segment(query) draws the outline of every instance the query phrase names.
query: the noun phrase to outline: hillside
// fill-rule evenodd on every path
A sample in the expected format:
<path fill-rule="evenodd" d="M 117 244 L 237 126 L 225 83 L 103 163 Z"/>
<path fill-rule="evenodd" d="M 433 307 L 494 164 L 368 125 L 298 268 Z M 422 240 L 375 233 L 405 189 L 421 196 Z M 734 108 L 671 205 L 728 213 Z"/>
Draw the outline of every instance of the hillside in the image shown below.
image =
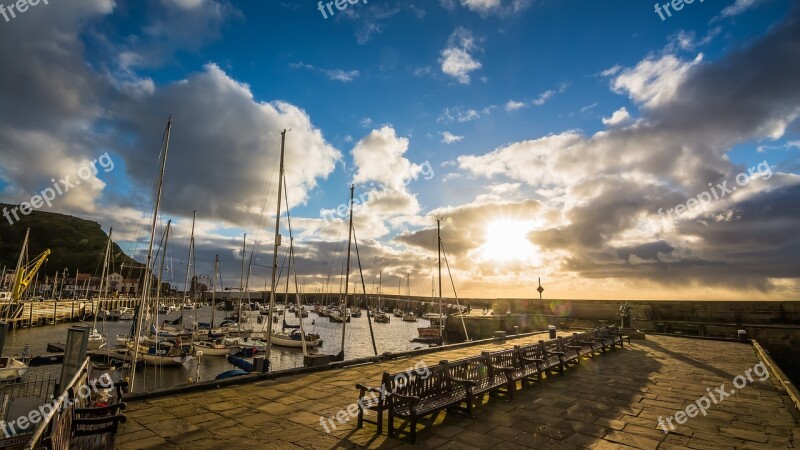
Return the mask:
<path fill-rule="evenodd" d="M 20 221 L 10 225 L 7 220 L 0 220 L 0 271 L 4 265 L 9 271 L 14 269 L 26 231 L 30 227 L 30 237 L 29 256 L 33 258 L 48 248 L 53 252 L 39 273 L 51 276 L 67 267 L 69 276 L 74 276 L 76 270 L 99 276 L 102 269 L 101 262 L 108 236 L 98 223 L 62 214 L 34 211 L 29 216 L 20 216 Z M 138 264 L 124 253 L 116 243 L 113 245 L 114 265 L 118 271 L 121 264 Z M 0 204 L 0 210 L 10 205 Z"/>

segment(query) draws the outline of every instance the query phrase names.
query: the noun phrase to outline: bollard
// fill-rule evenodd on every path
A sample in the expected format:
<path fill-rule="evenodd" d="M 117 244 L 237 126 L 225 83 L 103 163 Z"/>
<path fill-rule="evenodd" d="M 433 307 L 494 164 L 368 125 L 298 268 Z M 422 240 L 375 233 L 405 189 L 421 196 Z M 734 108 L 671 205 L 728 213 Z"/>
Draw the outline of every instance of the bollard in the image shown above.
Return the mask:
<path fill-rule="evenodd" d="M 739 342 L 745 343 L 749 341 L 746 330 L 738 330 L 737 333 Z"/>
<path fill-rule="evenodd" d="M 555 339 L 556 337 L 556 326 L 552 325 L 550 325 L 548 326 L 549 334 L 549 338 L 551 339 Z"/>
<path fill-rule="evenodd" d="M 513 327 L 514 329 L 514 334 L 517 335 L 519 334 L 519 326 L 515 326 Z"/>

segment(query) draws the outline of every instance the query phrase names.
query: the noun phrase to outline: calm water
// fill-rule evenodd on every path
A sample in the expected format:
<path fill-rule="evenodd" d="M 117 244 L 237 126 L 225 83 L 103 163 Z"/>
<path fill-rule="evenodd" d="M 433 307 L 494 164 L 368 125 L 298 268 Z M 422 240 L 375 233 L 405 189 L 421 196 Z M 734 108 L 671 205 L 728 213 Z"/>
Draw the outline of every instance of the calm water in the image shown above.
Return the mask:
<path fill-rule="evenodd" d="M 199 376 L 202 381 L 213 380 L 217 374 L 235 368 L 221 356 L 204 356 L 190 359 L 181 367 L 147 367 L 137 370 L 136 391 L 141 391 L 186 384 Z M 419 318 L 417 322 L 403 322 L 401 318 L 393 317 L 390 324 L 372 323 L 378 353 L 405 351 L 423 347 L 423 344 L 409 342 L 417 335 L 417 327 L 429 326 L 429 320 Z M 74 323 L 19 330 L 9 333 L 4 351 L 5 355 L 21 353 L 25 345 L 29 346 L 29 355 L 39 355 L 45 353 L 47 344 L 65 342 L 68 327 L 82 324 Z M 345 344 L 345 356 L 348 360 L 374 355 L 366 314 L 362 310 L 362 318 L 354 318 L 348 323 Z M 328 318 L 320 318 L 313 312 L 303 321 L 306 332 L 319 333 L 324 342 L 317 352 L 336 355 L 341 349 L 341 332 L 342 324 L 329 322 Z M 271 358 L 272 370 L 301 367 L 303 363 L 302 350 L 273 347 Z M 105 322 L 99 321 L 96 328 L 114 344 L 116 335 L 128 335 L 133 321 Z M 195 313 L 199 322 L 210 322 L 212 308 L 184 311 L 184 322 L 189 325 L 195 321 Z M 59 375 L 60 365 L 30 368 L 27 377 L 49 372 Z M 266 324 L 257 324 L 255 314 L 248 323 L 256 330 L 266 330 Z M 298 324 L 299 320 L 287 312 L 287 323 Z M 223 319 L 225 312 L 215 311 L 215 324 Z M 180 311 L 167 314 L 166 319 L 174 319 L 180 316 Z M 279 329 L 281 324 L 273 324 Z"/>

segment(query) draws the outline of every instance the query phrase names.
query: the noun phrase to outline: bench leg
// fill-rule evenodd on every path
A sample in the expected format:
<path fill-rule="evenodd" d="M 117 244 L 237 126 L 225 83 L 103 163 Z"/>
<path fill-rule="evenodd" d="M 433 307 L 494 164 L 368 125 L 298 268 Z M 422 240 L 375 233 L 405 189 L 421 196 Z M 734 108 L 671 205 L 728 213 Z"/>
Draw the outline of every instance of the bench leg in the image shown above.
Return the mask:
<path fill-rule="evenodd" d="M 468 395 L 467 398 L 467 414 L 469 418 L 473 418 L 473 402 L 474 400 L 472 395 Z"/>
<path fill-rule="evenodd" d="M 379 407 L 377 413 L 377 432 L 379 436 L 382 433 L 383 423 L 383 408 Z"/>
<path fill-rule="evenodd" d="M 410 431 L 410 440 L 412 444 L 416 444 L 416 432 L 417 418 L 416 414 L 411 416 Z"/>
<path fill-rule="evenodd" d="M 358 414 L 357 417 L 357 428 L 359 428 L 359 429 L 363 427 L 363 422 L 364 410 L 363 408 L 359 408 Z"/>
<path fill-rule="evenodd" d="M 392 410 L 390 408 L 388 415 L 388 436 L 393 438 L 394 434 L 394 415 Z"/>

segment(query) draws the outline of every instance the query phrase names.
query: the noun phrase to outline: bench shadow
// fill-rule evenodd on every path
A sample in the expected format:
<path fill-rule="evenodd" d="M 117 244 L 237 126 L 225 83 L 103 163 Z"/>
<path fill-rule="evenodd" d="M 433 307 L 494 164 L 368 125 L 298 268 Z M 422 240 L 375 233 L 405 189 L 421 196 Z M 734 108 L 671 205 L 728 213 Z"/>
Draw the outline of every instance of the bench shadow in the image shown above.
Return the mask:
<path fill-rule="evenodd" d="M 459 411 L 443 411 L 419 420 L 416 447 L 437 447 L 452 441 L 481 448 L 507 444 L 519 444 L 524 446 L 566 443 L 578 447 L 587 447 L 606 438 L 615 444 L 636 446 L 615 431 L 613 421 L 626 414 L 636 416 L 640 407 L 635 406 L 643 397 L 651 374 L 660 370 L 664 365 L 648 353 L 656 349 L 696 364 L 703 364 L 650 342 L 635 340 L 633 344 L 590 357 L 583 357 L 580 364 L 571 365 L 563 374 L 549 374 L 540 382 L 517 384 L 513 400 L 504 395 L 486 395 L 476 407 L 472 419 Z M 374 425 L 366 425 L 360 430 L 375 433 L 368 442 L 349 440 L 358 429 L 342 437 L 335 448 L 352 445 L 374 448 L 393 448 L 399 445 L 408 446 L 409 421 L 397 418 L 394 438 L 386 437 L 387 426 L 385 422 L 383 435 L 379 436 Z M 654 418 L 650 428 L 661 433 Z"/>

